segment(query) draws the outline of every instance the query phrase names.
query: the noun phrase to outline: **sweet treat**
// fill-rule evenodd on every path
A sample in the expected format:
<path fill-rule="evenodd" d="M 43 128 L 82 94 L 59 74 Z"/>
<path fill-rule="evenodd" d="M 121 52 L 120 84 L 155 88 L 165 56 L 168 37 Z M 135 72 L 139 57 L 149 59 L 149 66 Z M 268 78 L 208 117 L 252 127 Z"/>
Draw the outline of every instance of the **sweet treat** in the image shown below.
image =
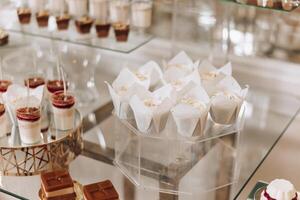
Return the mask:
<path fill-rule="evenodd" d="M 36 14 L 36 19 L 39 27 L 47 27 L 48 25 L 49 16 L 49 12 L 44 10 L 45 11 L 41 11 L 37 13 Z"/>
<path fill-rule="evenodd" d="M 106 24 L 96 23 L 95 28 L 96 28 L 97 36 L 100 38 L 108 37 L 109 33 L 109 30 L 111 26 L 112 25 L 108 23 Z"/>
<path fill-rule="evenodd" d="M 60 16 L 57 16 L 56 18 L 56 22 L 58 31 L 59 30 L 67 30 L 69 26 L 70 16 L 68 14 L 64 14 Z"/>
<path fill-rule="evenodd" d="M 89 0 L 89 8 L 90 16 L 98 20 L 105 21 L 109 20 L 108 19 L 108 10 L 109 4 L 108 0 Z"/>
<path fill-rule="evenodd" d="M 40 129 L 41 131 L 40 120 L 41 116 L 40 109 L 36 107 L 23 107 L 18 109 L 17 108 L 16 114 L 19 127 L 20 137 L 21 137 L 21 141 L 26 144 L 33 144 L 38 142 L 41 140 Z"/>
<path fill-rule="evenodd" d="M 211 97 L 211 105 L 210 114 L 214 122 L 221 124 L 231 124 L 235 122 L 241 105 L 242 103 L 242 99 L 238 96 L 231 92 L 230 92 L 224 91 L 226 92 L 220 92 Z"/>
<path fill-rule="evenodd" d="M 11 86 L 12 82 L 8 80 L 0 80 L 0 93 L 4 93 L 8 90 L 7 89 L 9 86 L 10 84 Z"/>
<path fill-rule="evenodd" d="M 30 78 L 24 81 L 26 87 L 29 81 L 29 88 L 33 89 L 38 87 L 39 86 L 44 85 L 45 83 L 44 79 L 41 77 L 34 77 Z"/>
<path fill-rule="evenodd" d="M 7 132 L 7 124 L 5 112 L 5 105 L 1 103 L 0 104 L 0 137 L 3 137 Z"/>
<path fill-rule="evenodd" d="M 130 28 L 128 24 L 126 24 L 118 23 L 113 25 L 116 38 L 117 41 L 120 42 L 126 42 L 128 40 L 128 36 L 129 34 Z"/>
<path fill-rule="evenodd" d="M 298 194 L 297 193 L 293 184 L 286 180 L 281 179 L 277 179 L 273 181 L 272 181 L 262 193 L 261 196 L 260 200 L 299 200 Z"/>
<path fill-rule="evenodd" d="M 83 186 L 84 200 L 118 200 L 119 198 L 119 196 L 113 185 L 110 180 L 108 180 L 101 182 Z"/>
<path fill-rule="evenodd" d="M 78 32 L 82 34 L 85 34 L 90 33 L 91 28 L 93 23 L 93 19 L 87 16 L 83 17 L 82 17 L 75 21 L 75 24 Z"/>
<path fill-rule="evenodd" d="M 52 103 L 54 118 L 55 125 L 56 129 L 61 130 L 69 130 L 73 128 L 74 126 L 74 122 L 75 110 L 74 106 L 75 104 L 75 98 L 71 95 L 69 94 L 65 95 L 63 91 L 58 91 L 53 94 L 52 99 Z"/>
<path fill-rule="evenodd" d="M 62 171 L 46 172 L 42 173 L 41 176 L 42 191 L 44 195 L 43 194 L 45 200 L 75 200 L 76 198 L 76 193 L 75 193 L 73 181 L 69 173 L 65 170 L 60 170 Z"/>
<path fill-rule="evenodd" d="M 30 23 L 31 15 L 31 10 L 28 8 L 18 8 L 17 11 L 18 18 L 20 23 L 23 24 L 28 24 Z"/>
<path fill-rule="evenodd" d="M 88 1 L 86 0 L 69 0 L 67 1 L 70 15 L 78 17 L 84 16 L 88 14 L 88 7 L 87 9 Z"/>
<path fill-rule="evenodd" d="M 292 1 L 294 0 L 282 0 L 281 3 L 282 3 L 282 7 L 283 9 L 288 11 L 293 9 L 294 5 L 293 7 L 293 2 Z"/>
<path fill-rule="evenodd" d="M 133 2 L 132 7 L 132 25 L 136 27 L 147 28 L 151 26 L 152 14 L 152 4 L 151 2 L 143 1 L 136 1 L 138 2 Z"/>
<path fill-rule="evenodd" d="M 2 29 L 0 29 L 0 46 L 4 46 L 4 45 L 8 44 L 9 38 L 9 36 L 7 32 Z"/>
<path fill-rule="evenodd" d="M 115 0 L 110 2 L 110 17 L 112 22 L 115 23 L 128 23 L 129 19 L 130 5 L 128 1 L 124 0 Z"/>
<path fill-rule="evenodd" d="M 61 80 L 49 80 L 47 83 L 47 89 L 49 93 L 54 94 L 55 92 L 62 91 L 64 90 L 63 81 Z"/>

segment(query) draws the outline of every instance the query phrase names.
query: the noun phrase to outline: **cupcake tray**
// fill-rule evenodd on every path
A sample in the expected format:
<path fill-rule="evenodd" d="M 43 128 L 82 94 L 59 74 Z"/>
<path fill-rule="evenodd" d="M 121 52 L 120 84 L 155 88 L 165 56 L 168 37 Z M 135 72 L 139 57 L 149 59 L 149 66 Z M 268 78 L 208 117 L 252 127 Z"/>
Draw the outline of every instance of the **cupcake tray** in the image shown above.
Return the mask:
<path fill-rule="evenodd" d="M 64 131 L 57 130 L 54 123 L 52 113 L 48 112 L 50 123 L 48 130 L 42 134 L 41 132 L 42 139 L 39 143 L 27 145 L 21 142 L 18 132 L 18 128 L 13 128 L 10 130 L 16 130 L 15 134 L 9 133 L 0 139 L 0 173 L 6 176 L 25 176 L 38 175 L 43 171 L 63 168 L 67 168 L 70 162 L 76 158 L 81 152 L 83 148 L 82 127 L 82 117 L 78 110 L 76 109 L 74 127 L 72 130 Z"/>

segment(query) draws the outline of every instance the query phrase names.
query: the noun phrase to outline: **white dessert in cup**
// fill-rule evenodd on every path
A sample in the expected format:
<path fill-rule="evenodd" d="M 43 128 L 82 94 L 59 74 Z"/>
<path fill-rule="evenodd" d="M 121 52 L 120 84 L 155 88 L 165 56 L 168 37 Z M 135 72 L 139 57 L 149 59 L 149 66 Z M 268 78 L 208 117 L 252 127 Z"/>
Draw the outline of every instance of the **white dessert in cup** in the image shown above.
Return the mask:
<path fill-rule="evenodd" d="M 36 107 L 22 107 L 17 109 L 16 113 L 20 136 L 22 143 L 28 144 L 32 144 L 37 143 L 41 140 L 41 117 L 40 108 Z"/>
<path fill-rule="evenodd" d="M 87 0 L 67 0 L 69 11 L 70 15 L 79 17 L 87 15 L 88 11 L 87 4 L 88 6 L 88 4 Z"/>
<path fill-rule="evenodd" d="M 46 1 L 47 0 L 29 0 L 29 7 L 35 12 L 37 12 L 45 9 Z"/>
<path fill-rule="evenodd" d="M 132 3 L 132 8 L 131 6 L 132 12 L 132 25 L 136 27 L 147 28 L 151 26 L 152 16 L 152 3 L 148 1 L 137 1 Z"/>
<path fill-rule="evenodd" d="M 59 91 L 59 92 L 54 93 L 52 97 L 52 105 L 54 118 L 55 128 L 62 131 L 69 130 L 74 128 L 75 114 L 75 106 L 74 108 L 75 103 L 75 99 L 72 95 L 68 94 L 65 95 L 63 91 Z"/>
<path fill-rule="evenodd" d="M 108 0 L 89 0 L 89 9 L 90 15 L 91 17 L 96 19 L 102 22 L 106 22 L 108 18 L 109 3 Z"/>
<path fill-rule="evenodd" d="M 275 179 L 277 180 L 272 181 L 262 193 L 261 196 L 260 200 L 299 200 L 299 198 L 295 188 L 293 184 L 286 180 L 282 179 Z"/>
<path fill-rule="evenodd" d="M 128 23 L 130 13 L 130 5 L 128 1 L 115 0 L 110 2 L 110 17 L 112 22 L 115 23 Z"/>
<path fill-rule="evenodd" d="M 232 92 L 224 91 L 226 92 L 219 92 L 212 96 L 211 99 L 211 103 L 210 114 L 214 122 L 221 124 L 228 125 L 232 124 L 236 121 L 241 105 L 243 101 L 242 98 Z"/>

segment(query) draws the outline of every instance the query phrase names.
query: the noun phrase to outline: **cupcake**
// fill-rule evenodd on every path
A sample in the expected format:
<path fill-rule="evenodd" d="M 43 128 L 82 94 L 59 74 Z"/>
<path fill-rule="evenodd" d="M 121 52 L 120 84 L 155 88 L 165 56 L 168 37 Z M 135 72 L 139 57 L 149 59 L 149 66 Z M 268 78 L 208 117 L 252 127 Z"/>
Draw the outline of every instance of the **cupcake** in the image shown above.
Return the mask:
<path fill-rule="evenodd" d="M 127 24 L 117 23 L 113 25 L 114 29 L 115 35 L 117 41 L 120 42 L 126 42 L 128 39 L 129 32 L 130 30 L 130 26 Z"/>
<path fill-rule="evenodd" d="M 262 193 L 261 196 L 260 200 L 299 200 L 298 195 L 293 184 L 286 180 L 281 179 L 277 179 L 273 181 L 272 181 Z"/>
<path fill-rule="evenodd" d="M 6 136 L 5 135 L 7 132 L 7 124 L 5 112 L 6 111 L 5 109 L 5 105 L 1 103 L 0 104 L 0 137 Z"/>
<path fill-rule="evenodd" d="M 109 34 L 109 30 L 111 26 L 112 25 L 108 23 L 104 23 L 104 24 L 98 22 L 97 24 L 97 21 L 95 26 L 97 35 L 100 38 L 108 37 Z"/>
<path fill-rule="evenodd" d="M 57 91 L 59 92 L 55 92 L 52 96 L 52 103 L 54 118 L 55 125 L 56 129 L 61 130 L 69 130 L 73 128 L 74 126 L 75 106 L 74 108 L 75 102 L 75 97 L 69 94 L 65 95 L 63 91 Z"/>
<path fill-rule="evenodd" d="M 69 26 L 70 16 L 68 14 L 64 14 L 60 16 L 57 16 L 56 18 L 56 22 L 58 31 L 59 30 L 67 30 Z"/>
<path fill-rule="evenodd" d="M 19 129 L 21 141 L 26 144 L 33 144 L 39 142 L 41 139 L 41 133 L 40 135 L 41 128 L 40 121 L 41 116 L 40 109 L 37 107 L 22 107 L 18 109 L 17 109 L 16 113 Z"/>
<path fill-rule="evenodd" d="M 73 181 L 68 171 L 64 170 L 59 170 L 61 171 L 47 172 L 43 172 L 41 175 L 41 184 L 42 192 L 44 197 L 43 200 L 74 200 L 76 199 L 76 195 Z"/>
<path fill-rule="evenodd" d="M 40 11 L 36 13 L 36 19 L 39 27 L 47 27 L 48 25 L 49 16 L 49 12 L 45 10 L 41 11 Z"/>
<path fill-rule="evenodd" d="M 83 16 L 85 17 L 82 17 L 76 20 L 75 23 L 76 27 L 78 32 L 82 34 L 86 34 L 90 33 L 91 28 L 93 23 L 93 19 L 87 16 Z"/>
<path fill-rule="evenodd" d="M 116 190 L 110 180 L 107 180 L 102 182 L 90 184 L 83 187 L 84 199 L 85 200 L 118 200 L 119 198 L 119 196 Z"/>
<path fill-rule="evenodd" d="M 6 92 L 8 87 L 12 84 L 12 82 L 8 80 L 0 80 L 0 93 L 5 93 Z"/>
<path fill-rule="evenodd" d="M 136 1 L 135 3 L 134 1 L 131 8 L 132 12 L 132 25 L 136 27 L 145 28 L 147 28 L 151 26 L 152 14 L 152 4 L 151 2 L 143 1 Z"/>
<path fill-rule="evenodd" d="M 33 89 L 38 87 L 39 86 L 44 85 L 45 83 L 44 78 L 40 77 L 34 77 L 30 78 L 24 81 L 26 88 L 29 81 L 29 88 Z"/>
<path fill-rule="evenodd" d="M 9 38 L 9 36 L 7 32 L 1 29 L 0 30 L 0 46 L 4 46 L 4 45 L 8 44 Z"/>
<path fill-rule="evenodd" d="M 18 8 L 17 11 L 18 18 L 20 23 L 23 24 L 28 24 L 30 23 L 31 15 L 31 10 L 28 8 Z"/>

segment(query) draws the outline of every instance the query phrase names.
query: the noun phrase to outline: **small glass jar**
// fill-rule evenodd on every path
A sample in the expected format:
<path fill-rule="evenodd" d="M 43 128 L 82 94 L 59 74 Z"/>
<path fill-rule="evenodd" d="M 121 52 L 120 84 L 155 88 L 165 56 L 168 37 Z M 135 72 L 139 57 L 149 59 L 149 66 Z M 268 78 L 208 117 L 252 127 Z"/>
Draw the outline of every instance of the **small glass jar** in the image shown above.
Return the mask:
<path fill-rule="evenodd" d="M 86 0 L 67 0 L 70 16 L 71 15 L 75 17 L 79 17 L 86 16 L 88 13 L 88 1 Z"/>
<path fill-rule="evenodd" d="M 128 0 L 114 0 L 110 2 L 110 18 L 112 23 L 117 23 L 128 24 L 130 19 L 130 4 Z"/>
<path fill-rule="evenodd" d="M 132 18 L 132 24 L 134 27 L 143 28 L 147 28 L 151 26 L 152 20 L 152 1 L 146 0 L 135 0 L 137 1 L 133 1 L 131 6 Z"/>

